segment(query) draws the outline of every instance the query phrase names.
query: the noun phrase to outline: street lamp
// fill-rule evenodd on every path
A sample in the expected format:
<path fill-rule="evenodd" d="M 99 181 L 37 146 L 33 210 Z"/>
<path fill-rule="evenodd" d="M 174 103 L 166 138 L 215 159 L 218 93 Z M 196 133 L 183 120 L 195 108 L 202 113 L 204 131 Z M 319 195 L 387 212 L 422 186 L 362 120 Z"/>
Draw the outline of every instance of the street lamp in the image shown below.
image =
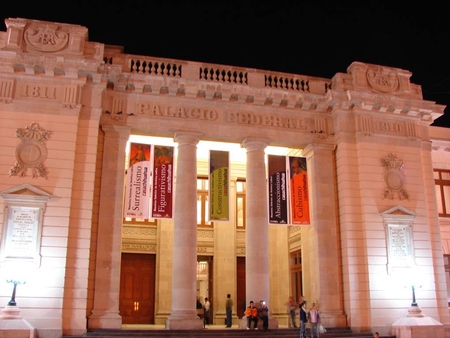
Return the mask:
<path fill-rule="evenodd" d="M 25 284 L 26 282 L 24 279 L 23 281 L 19 280 L 13 279 L 9 279 L 5 281 L 8 283 L 13 283 L 13 290 L 12 294 L 11 299 L 8 303 L 7 305 L 10 306 L 16 306 L 17 304 L 15 300 L 16 292 L 17 285 L 21 284 Z"/>
<path fill-rule="evenodd" d="M 416 301 L 415 292 L 415 288 L 421 288 L 421 285 L 417 286 L 413 284 L 411 285 L 412 289 L 412 301 L 411 306 L 414 307 L 418 307 L 418 303 Z"/>

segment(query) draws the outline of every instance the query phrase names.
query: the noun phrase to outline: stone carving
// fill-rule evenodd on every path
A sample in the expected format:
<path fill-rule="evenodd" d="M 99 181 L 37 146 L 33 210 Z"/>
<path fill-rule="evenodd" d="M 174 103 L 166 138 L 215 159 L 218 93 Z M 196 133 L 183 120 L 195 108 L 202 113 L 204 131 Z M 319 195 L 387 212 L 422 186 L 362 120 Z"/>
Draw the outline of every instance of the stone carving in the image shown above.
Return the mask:
<path fill-rule="evenodd" d="M 33 24 L 25 31 L 24 37 L 27 43 L 31 46 L 37 50 L 44 52 L 53 52 L 60 51 L 68 45 L 69 39 L 69 34 L 63 31 L 59 26 L 55 24 L 50 24 L 42 25 Z"/>
<path fill-rule="evenodd" d="M 386 93 L 395 91 L 398 87 L 399 81 L 398 77 L 396 73 L 392 71 L 387 71 L 389 72 L 383 71 L 383 67 L 377 67 L 375 68 L 369 68 L 367 71 L 367 79 L 370 85 L 377 91 Z"/>
<path fill-rule="evenodd" d="M 386 187 L 383 193 L 383 198 L 388 198 L 392 199 L 399 198 L 400 200 L 407 199 L 409 200 L 409 195 L 403 187 L 404 183 L 404 178 L 402 169 L 404 164 L 402 160 L 392 153 L 381 159 L 381 162 L 385 169 L 384 176 L 384 182 Z"/>
<path fill-rule="evenodd" d="M 21 139 L 21 143 L 17 146 L 15 154 L 16 159 L 16 163 L 14 167 L 10 168 L 10 176 L 14 176 L 18 175 L 22 177 L 26 176 L 29 167 L 32 169 L 32 178 L 42 177 L 47 178 L 48 173 L 43 163 L 47 157 L 47 150 L 45 146 L 45 141 L 47 141 L 51 132 L 43 129 L 35 122 L 25 128 L 18 128 L 16 131 L 16 136 Z"/>

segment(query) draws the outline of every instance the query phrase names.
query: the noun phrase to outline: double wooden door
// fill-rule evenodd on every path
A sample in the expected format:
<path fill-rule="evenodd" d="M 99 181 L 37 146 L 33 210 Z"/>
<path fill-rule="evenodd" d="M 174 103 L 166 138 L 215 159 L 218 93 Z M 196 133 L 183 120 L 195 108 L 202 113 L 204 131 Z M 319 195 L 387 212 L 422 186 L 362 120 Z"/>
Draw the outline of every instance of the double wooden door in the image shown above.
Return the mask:
<path fill-rule="evenodd" d="M 154 324 L 155 283 L 155 255 L 145 254 L 138 254 L 122 253 L 121 270 L 120 296 L 119 309 L 123 324 Z"/>

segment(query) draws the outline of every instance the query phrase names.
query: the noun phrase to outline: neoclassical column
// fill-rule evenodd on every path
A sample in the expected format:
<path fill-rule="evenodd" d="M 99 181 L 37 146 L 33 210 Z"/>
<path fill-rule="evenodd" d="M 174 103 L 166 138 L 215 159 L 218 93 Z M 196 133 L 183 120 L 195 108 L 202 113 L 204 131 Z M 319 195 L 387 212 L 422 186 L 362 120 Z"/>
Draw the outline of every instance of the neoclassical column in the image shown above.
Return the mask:
<path fill-rule="evenodd" d="M 197 171 L 196 145 L 200 142 L 197 134 L 189 133 L 176 133 L 174 139 L 178 144 L 178 150 L 175 193 L 174 216 L 173 266 L 172 277 L 172 308 L 170 316 L 166 319 L 166 328 L 170 329 L 187 330 L 203 328 L 203 321 L 198 317 L 195 305 L 196 303 L 197 278 L 196 274 L 197 260 Z"/>
<path fill-rule="evenodd" d="M 121 253 L 122 212 L 125 168 L 124 169 L 126 145 L 130 135 L 130 127 L 106 124 L 101 126 L 105 134 L 104 141 L 100 199 L 96 257 L 94 303 L 93 309 L 88 321 L 88 328 L 97 328 L 120 329 L 122 325 L 122 319 L 119 313 L 120 279 Z"/>
<path fill-rule="evenodd" d="M 265 149 L 267 145 L 267 140 L 261 139 L 254 139 L 248 138 L 243 141 L 242 145 L 246 150 L 247 157 L 246 172 L 246 290 L 247 306 L 251 299 L 256 303 L 261 300 L 270 301 L 269 249 L 268 232 L 267 188 L 265 164 Z M 268 306 L 270 310 L 270 304 Z"/>
<path fill-rule="evenodd" d="M 334 188 L 333 154 L 334 144 L 309 144 L 302 153 L 307 157 L 307 166 L 309 175 L 309 185 L 311 226 L 307 230 L 307 236 L 302 236 L 302 254 L 305 258 L 303 262 L 308 265 L 307 274 L 304 282 L 309 284 L 310 294 L 309 305 L 313 302 L 318 303 L 321 313 L 321 320 L 325 326 L 342 327 L 347 323 L 343 308 L 342 289 L 342 281 L 340 272 L 339 231 L 336 216 L 336 205 Z M 308 252 L 303 253 L 305 247 Z"/>

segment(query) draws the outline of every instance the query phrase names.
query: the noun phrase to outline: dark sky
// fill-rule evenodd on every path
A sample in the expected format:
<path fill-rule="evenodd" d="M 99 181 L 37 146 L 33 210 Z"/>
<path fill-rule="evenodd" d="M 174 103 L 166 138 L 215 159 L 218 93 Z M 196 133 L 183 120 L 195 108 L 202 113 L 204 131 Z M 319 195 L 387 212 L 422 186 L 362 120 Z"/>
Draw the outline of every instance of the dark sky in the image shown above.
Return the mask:
<path fill-rule="evenodd" d="M 330 79 L 337 73 L 345 73 L 348 66 L 356 61 L 400 68 L 412 72 L 411 82 L 422 86 L 424 99 L 448 106 L 444 115 L 433 124 L 450 128 L 450 55 L 447 51 L 450 44 L 450 22 L 445 4 L 429 1 L 425 2 L 381 1 L 257 1 L 248 0 L 232 1 L 172 1 L 168 0 L 148 1 L 129 0 L 117 5 L 114 0 L 106 1 L 59 1 L 54 3 L 47 1 L 26 2 L 10 0 L 0 7 L 0 30 L 5 31 L 4 18 L 23 18 L 70 23 L 86 26 L 89 30 L 89 40 L 104 43 L 124 46 L 125 53 L 230 65 L 321 77 Z"/>

